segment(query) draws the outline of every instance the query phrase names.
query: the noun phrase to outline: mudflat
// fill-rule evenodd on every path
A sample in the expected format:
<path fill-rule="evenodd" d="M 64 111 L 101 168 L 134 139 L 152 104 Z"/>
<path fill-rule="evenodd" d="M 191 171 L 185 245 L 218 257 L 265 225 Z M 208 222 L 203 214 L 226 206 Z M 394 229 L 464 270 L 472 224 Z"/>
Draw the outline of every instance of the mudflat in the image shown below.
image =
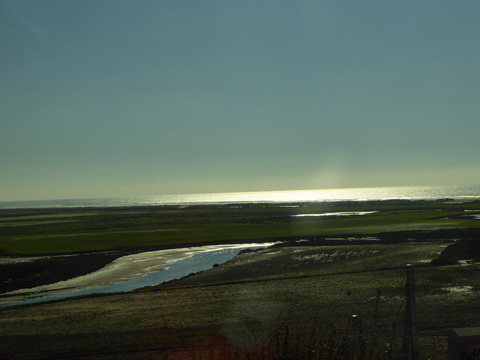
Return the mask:
<path fill-rule="evenodd" d="M 37 299 L 46 296 L 50 296 L 58 294 L 70 293 L 92 288 L 95 289 L 119 283 L 123 283 L 129 280 L 143 277 L 150 273 L 162 271 L 169 267 L 173 263 L 205 252 L 214 251 L 223 251 L 236 248 L 239 245 L 211 245 L 209 246 L 182 248 L 142 252 L 123 256 L 116 258 L 110 263 L 106 264 L 103 268 L 83 275 L 73 277 L 69 279 L 39 286 L 23 288 L 16 290 L 5 292 L 0 295 L 0 306 L 14 305 L 33 298 Z M 16 268 L 15 264 L 9 267 L 11 271 Z M 113 292 L 112 286 L 108 288 L 111 290 L 103 292 Z M 89 257 L 84 257 L 84 261 L 89 261 Z M 124 291 L 128 291 L 124 288 L 116 292 Z M 94 294 L 96 290 L 92 290 Z"/>

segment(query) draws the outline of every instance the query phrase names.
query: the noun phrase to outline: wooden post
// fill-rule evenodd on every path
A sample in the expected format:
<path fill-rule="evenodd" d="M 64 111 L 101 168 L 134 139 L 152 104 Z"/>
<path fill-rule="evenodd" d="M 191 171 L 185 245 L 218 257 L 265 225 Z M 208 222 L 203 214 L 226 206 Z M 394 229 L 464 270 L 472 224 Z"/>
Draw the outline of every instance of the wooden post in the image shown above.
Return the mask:
<path fill-rule="evenodd" d="M 364 354 L 363 333 L 363 329 L 362 322 L 361 318 L 356 315 L 352 315 L 351 318 L 351 337 L 353 341 L 353 355 L 362 358 Z"/>
<path fill-rule="evenodd" d="M 352 327 L 355 335 L 361 333 L 361 319 L 357 316 L 359 315 L 352 315 L 351 317 L 352 323 Z"/>
<path fill-rule="evenodd" d="M 407 355 L 410 360 L 417 360 L 419 352 L 418 347 L 417 328 L 416 311 L 415 292 L 415 288 L 413 267 L 410 263 L 406 267 L 407 282 L 406 285 L 406 301 L 405 334 L 404 345 Z"/>

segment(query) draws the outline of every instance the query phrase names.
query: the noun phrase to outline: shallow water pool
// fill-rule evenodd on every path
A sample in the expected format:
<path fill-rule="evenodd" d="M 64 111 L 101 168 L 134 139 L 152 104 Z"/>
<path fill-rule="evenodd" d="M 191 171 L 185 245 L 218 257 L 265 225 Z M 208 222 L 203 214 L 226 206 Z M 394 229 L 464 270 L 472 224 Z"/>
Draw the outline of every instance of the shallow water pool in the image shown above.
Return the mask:
<path fill-rule="evenodd" d="M 187 257 L 166 264 L 162 263 L 157 266 L 150 266 L 149 272 L 145 275 L 135 276 L 127 280 L 117 282 L 112 284 L 90 287 L 74 290 L 65 289 L 61 291 L 47 295 L 43 292 L 29 294 L 24 296 L 24 300 L 19 301 L 7 302 L 0 306 L 7 306 L 38 303 L 94 294 L 116 293 L 133 291 L 133 290 L 145 287 L 158 285 L 165 282 L 182 278 L 192 273 L 196 273 L 210 269 L 216 264 L 221 264 L 231 259 L 244 249 L 255 249 L 264 248 L 273 245 L 273 243 L 254 243 L 249 244 L 223 245 L 181 249 L 178 251 L 184 251 Z"/>

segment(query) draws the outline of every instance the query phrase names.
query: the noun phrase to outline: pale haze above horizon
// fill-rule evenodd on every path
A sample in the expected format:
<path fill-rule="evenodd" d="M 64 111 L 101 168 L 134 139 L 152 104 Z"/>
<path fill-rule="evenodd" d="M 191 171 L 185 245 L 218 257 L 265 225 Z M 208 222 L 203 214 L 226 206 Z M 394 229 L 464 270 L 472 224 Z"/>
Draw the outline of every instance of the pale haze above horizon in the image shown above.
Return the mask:
<path fill-rule="evenodd" d="M 300 1 L 95 0 L 0 0 L 0 201 L 73 198 L 122 197 L 147 195 L 417 185 L 480 185 L 479 135 L 480 131 L 480 2 L 435 0 L 419 1 Z"/>

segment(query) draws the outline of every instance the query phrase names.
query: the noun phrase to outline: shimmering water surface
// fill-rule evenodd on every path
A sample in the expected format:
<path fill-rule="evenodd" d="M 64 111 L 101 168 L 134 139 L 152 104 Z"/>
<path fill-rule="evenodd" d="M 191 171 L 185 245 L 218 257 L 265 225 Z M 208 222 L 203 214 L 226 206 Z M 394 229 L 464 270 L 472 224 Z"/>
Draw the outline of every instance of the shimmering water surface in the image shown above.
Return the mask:
<path fill-rule="evenodd" d="M 320 202 L 331 201 L 361 201 L 395 199 L 441 199 L 450 198 L 460 200 L 480 198 L 480 185 L 478 186 L 450 187 L 440 186 L 418 186 L 331 189 L 311 190 L 277 191 L 222 193 L 198 194 L 168 195 L 119 198 L 85 199 L 43 200 L 32 201 L 0 202 L 0 208 L 33 208 L 56 207 L 108 207 L 131 206 L 177 205 L 200 204 L 254 203 Z"/>
<path fill-rule="evenodd" d="M 358 216 L 372 214 L 378 212 L 376 211 L 354 211 L 352 212 L 336 212 L 322 213 L 308 214 L 304 214 L 290 215 L 293 217 L 326 217 L 347 216 Z"/>
<path fill-rule="evenodd" d="M 164 282 L 181 278 L 193 273 L 204 271 L 210 269 L 216 264 L 221 264 L 231 259 L 243 249 L 255 249 L 264 248 L 273 245 L 273 243 L 224 245 L 189 248 L 184 249 L 186 253 L 190 253 L 194 255 L 163 265 L 159 265 L 156 270 L 146 275 L 136 276 L 124 281 L 120 281 L 112 284 L 84 288 L 78 290 L 64 289 L 49 295 L 45 295 L 46 290 L 36 293 L 34 288 L 30 294 L 29 292 L 21 301 L 4 299 L 2 306 L 37 303 L 93 294 L 97 294 L 127 292 L 146 287 L 158 285 Z M 161 253 L 160 250 L 154 253 Z"/>

